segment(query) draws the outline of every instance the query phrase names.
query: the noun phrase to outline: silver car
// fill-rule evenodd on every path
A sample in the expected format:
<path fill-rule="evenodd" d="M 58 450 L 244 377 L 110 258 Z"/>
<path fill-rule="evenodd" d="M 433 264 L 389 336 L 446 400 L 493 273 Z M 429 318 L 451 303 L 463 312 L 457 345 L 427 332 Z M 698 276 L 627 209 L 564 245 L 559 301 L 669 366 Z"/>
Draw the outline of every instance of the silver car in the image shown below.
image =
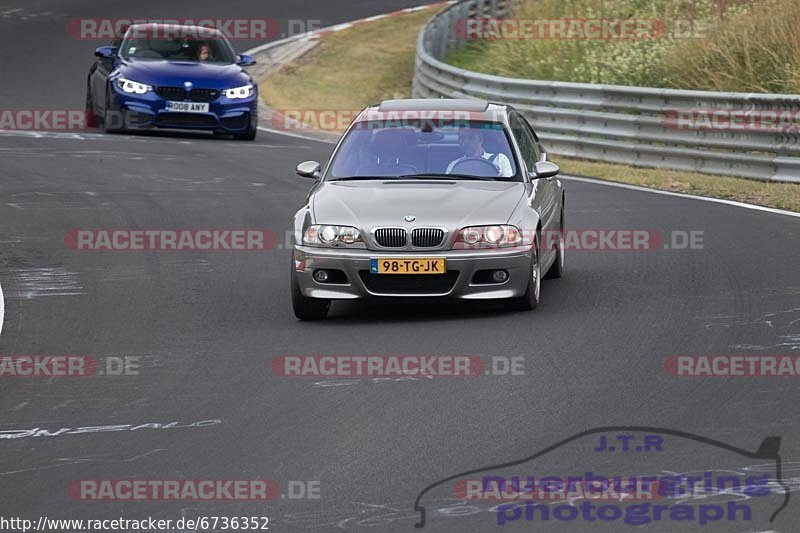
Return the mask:
<path fill-rule="evenodd" d="M 533 310 L 539 302 L 541 277 L 560 277 L 564 269 L 564 188 L 556 176 L 560 168 L 549 160 L 529 122 L 510 106 L 478 100 L 407 99 L 386 101 L 364 109 L 343 134 L 324 170 L 318 162 L 308 161 L 297 165 L 298 175 L 316 180 L 305 205 L 295 214 L 291 285 L 293 309 L 298 318 L 306 320 L 325 318 L 332 300 L 375 298 L 450 298 L 468 300 L 505 299 L 513 309 Z"/>

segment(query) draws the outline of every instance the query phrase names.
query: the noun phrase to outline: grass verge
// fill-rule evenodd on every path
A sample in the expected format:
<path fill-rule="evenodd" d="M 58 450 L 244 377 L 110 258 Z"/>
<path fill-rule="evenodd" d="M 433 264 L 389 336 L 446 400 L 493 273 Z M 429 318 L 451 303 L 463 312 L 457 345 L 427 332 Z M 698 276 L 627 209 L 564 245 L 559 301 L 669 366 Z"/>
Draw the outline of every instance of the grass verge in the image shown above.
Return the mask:
<path fill-rule="evenodd" d="M 319 45 L 307 54 L 260 83 L 260 93 L 272 109 L 337 110 L 357 110 L 386 98 L 410 97 L 416 40 L 419 29 L 433 14 L 434 10 L 424 10 L 364 24 L 322 37 Z M 587 176 L 659 189 L 741 201 L 754 204 L 800 212 L 800 184 L 767 182 L 689 172 L 657 170 L 553 156 L 565 173 Z"/>
<path fill-rule="evenodd" d="M 447 62 L 469 70 L 504 76 L 545 80 L 721 91 L 795 94 L 800 90 L 800 3 L 794 0 L 562 0 L 525 0 L 517 12 L 518 19 L 546 24 L 541 31 L 525 32 L 530 38 L 511 38 L 513 34 L 496 26 L 488 25 L 472 35 L 469 46 L 452 51 L 447 58 Z M 593 27 L 588 24 L 580 24 L 580 20 L 637 22 L 642 29 L 628 31 L 625 38 L 604 37 L 588 39 L 583 33 Z"/>
<path fill-rule="evenodd" d="M 420 11 L 389 17 L 323 36 L 317 46 L 298 60 L 270 76 L 268 82 L 263 81 L 258 88 L 266 102 L 274 109 L 337 110 L 361 110 L 365 105 L 386 99 L 411 97 L 416 40 L 420 28 L 435 12 L 433 8 Z"/>

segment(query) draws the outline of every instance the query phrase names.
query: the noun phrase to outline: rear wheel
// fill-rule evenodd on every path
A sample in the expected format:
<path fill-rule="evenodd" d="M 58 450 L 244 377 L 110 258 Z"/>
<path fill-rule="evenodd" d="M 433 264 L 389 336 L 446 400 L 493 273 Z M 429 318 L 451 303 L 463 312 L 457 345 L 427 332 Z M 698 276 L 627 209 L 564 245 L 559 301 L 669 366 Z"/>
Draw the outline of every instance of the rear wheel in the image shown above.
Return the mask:
<path fill-rule="evenodd" d="M 293 311 L 296 317 L 301 320 L 318 320 L 323 319 L 327 316 L 331 302 L 327 299 L 311 298 L 304 296 L 300 290 L 298 282 L 294 268 L 292 268 L 291 276 L 292 296 L 292 303 Z"/>
<path fill-rule="evenodd" d="M 541 280 L 541 267 L 539 259 L 539 247 L 537 239 L 532 250 L 532 256 L 526 291 L 522 297 L 516 298 L 509 302 L 508 307 L 513 310 L 533 310 L 538 306 L 540 298 Z"/>

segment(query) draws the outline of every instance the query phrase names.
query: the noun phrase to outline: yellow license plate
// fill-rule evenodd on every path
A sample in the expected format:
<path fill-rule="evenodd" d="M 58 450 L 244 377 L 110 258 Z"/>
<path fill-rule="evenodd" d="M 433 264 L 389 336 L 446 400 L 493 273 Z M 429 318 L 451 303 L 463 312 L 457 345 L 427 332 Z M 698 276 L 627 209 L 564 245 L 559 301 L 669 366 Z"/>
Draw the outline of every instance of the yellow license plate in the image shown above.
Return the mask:
<path fill-rule="evenodd" d="M 446 262 L 444 258 L 383 258 L 379 259 L 371 259 L 371 273 L 376 274 L 444 274 L 446 271 Z"/>

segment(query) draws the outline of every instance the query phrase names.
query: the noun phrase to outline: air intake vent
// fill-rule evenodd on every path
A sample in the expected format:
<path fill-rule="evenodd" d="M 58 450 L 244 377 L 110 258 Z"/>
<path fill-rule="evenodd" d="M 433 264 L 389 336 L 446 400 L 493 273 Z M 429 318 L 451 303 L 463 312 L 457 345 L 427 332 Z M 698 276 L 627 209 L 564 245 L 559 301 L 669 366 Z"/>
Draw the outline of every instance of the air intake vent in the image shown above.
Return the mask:
<path fill-rule="evenodd" d="M 380 246 L 390 248 L 402 248 L 406 246 L 407 242 L 407 233 L 405 229 L 399 228 L 380 228 L 375 231 L 375 239 Z"/>
<path fill-rule="evenodd" d="M 443 241 L 445 233 L 442 229 L 432 228 L 417 228 L 412 231 L 412 243 L 414 247 L 423 248 L 431 248 L 440 246 Z"/>

